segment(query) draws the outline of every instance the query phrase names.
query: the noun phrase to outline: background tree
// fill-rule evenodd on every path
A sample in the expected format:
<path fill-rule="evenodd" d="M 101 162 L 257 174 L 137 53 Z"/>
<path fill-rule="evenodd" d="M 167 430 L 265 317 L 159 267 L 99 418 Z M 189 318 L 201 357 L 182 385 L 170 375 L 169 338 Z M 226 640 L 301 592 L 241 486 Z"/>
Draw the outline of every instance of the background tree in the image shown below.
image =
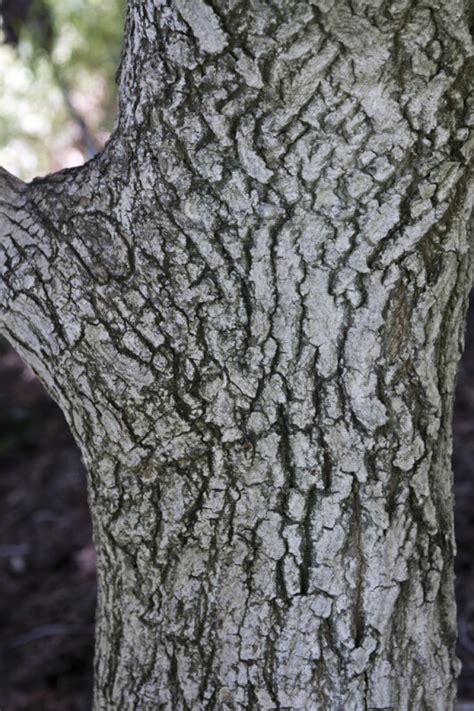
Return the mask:
<path fill-rule="evenodd" d="M 120 116 L 106 150 L 83 167 L 25 184 L 3 172 L 0 312 L 4 331 L 61 403 L 88 462 L 100 579 L 96 708 L 445 709 L 453 705 L 454 687 L 450 425 L 453 384 L 467 294 L 471 284 L 468 227 L 471 205 L 472 43 L 465 3 L 349 2 L 156 2 L 130 1 L 120 75 Z"/>

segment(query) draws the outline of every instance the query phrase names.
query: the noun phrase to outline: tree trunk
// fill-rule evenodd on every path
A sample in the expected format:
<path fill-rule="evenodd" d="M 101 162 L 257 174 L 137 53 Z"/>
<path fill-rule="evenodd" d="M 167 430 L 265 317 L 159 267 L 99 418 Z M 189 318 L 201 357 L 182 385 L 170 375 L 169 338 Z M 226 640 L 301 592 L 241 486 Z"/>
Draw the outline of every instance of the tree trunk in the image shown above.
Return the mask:
<path fill-rule="evenodd" d="M 467 295 L 471 284 L 468 227 L 472 195 L 473 54 L 468 18 L 462 1 L 366 0 L 130 0 L 120 75 L 120 110 L 116 129 L 104 152 L 82 167 L 23 184 L 5 173 L 1 174 L 0 315 L 3 331 L 46 384 L 64 410 L 88 465 L 99 572 L 95 709 L 100 710 L 276 709 L 318 711 L 451 709 L 455 694 L 452 500 L 450 458 L 452 397 Z"/>

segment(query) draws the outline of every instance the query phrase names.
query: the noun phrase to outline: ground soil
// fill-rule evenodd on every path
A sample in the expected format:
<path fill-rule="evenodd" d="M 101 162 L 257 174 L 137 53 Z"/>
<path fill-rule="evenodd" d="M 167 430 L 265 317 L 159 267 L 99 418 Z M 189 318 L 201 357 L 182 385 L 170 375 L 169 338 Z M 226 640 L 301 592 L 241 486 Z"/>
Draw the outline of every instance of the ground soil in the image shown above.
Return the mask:
<path fill-rule="evenodd" d="M 85 475 L 80 456 L 59 409 L 47 395 L 39 382 L 13 351 L 4 344 L 0 353 L 0 706 L 3 711 L 91 711 L 93 629 L 96 589 L 94 552 L 87 504 Z M 459 621 L 458 654 L 464 666 L 459 683 L 460 699 L 474 699 L 474 296 L 467 321 L 466 348 L 459 370 L 454 419 L 454 463 L 458 553 L 456 566 Z"/>

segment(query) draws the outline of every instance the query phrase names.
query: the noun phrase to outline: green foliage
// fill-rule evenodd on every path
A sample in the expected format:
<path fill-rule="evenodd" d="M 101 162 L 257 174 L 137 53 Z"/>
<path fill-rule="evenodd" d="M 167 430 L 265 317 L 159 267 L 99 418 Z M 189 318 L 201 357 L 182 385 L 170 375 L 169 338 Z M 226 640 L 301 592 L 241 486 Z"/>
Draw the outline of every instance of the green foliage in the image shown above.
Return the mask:
<path fill-rule="evenodd" d="M 78 74 L 92 74 L 99 71 L 107 83 L 113 83 L 119 59 L 123 30 L 125 7 L 125 0 L 65 0 L 48 0 L 53 16 L 57 39 L 53 51 L 54 62 L 60 65 L 68 82 L 75 81 Z"/>
<path fill-rule="evenodd" d="M 25 19 L 18 29 L 19 47 L 0 46 L 0 164 L 23 179 L 81 162 L 80 148 L 77 144 L 77 129 L 65 102 L 63 93 L 64 87 L 93 134 L 101 136 L 111 130 L 115 116 L 115 74 L 119 61 L 126 0 L 32 0 Z"/>
<path fill-rule="evenodd" d="M 100 72 L 108 83 L 112 83 L 119 58 L 123 29 L 126 0 L 109 0 L 102 2 L 95 0 L 32 0 L 27 16 L 19 33 L 20 38 L 19 49 L 21 55 L 34 66 L 34 60 L 42 53 L 49 55 L 56 66 L 60 67 L 66 81 L 73 82 L 77 81 L 78 74 Z"/>

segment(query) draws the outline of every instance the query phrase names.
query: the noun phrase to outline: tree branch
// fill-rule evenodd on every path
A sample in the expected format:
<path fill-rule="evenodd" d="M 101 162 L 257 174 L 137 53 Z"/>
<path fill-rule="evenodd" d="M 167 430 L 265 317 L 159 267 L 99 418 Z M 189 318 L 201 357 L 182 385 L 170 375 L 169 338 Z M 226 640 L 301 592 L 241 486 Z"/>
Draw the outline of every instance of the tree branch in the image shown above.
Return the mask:
<path fill-rule="evenodd" d="M 18 178 L 10 173 L 2 167 L 0 165 L 0 202 L 3 208 L 3 204 L 13 204 L 14 198 L 23 192 L 26 186 L 26 184 Z"/>
<path fill-rule="evenodd" d="M 54 251 L 51 235 L 38 216 L 33 195 L 34 191 L 33 184 L 25 183 L 0 167 L 0 328 L 27 360 L 37 371 L 41 370 L 48 353 L 58 352 L 58 340 L 54 337 L 55 329 L 47 285 L 53 281 L 56 268 L 53 257 Z"/>

